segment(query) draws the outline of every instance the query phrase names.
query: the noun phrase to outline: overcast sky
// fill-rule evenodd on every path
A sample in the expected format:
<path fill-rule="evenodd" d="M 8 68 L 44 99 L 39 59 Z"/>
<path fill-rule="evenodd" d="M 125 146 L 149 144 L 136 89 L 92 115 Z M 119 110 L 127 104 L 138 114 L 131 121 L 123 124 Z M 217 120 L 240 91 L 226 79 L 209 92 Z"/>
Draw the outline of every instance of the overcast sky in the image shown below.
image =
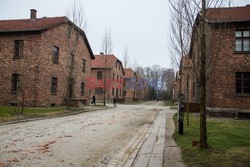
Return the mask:
<path fill-rule="evenodd" d="M 135 59 L 140 66 L 151 66 L 155 64 L 165 68 L 171 68 L 171 64 L 168 51 L 169 16 L 168 4 L 168 0 L 83 0 L 83 2 L 88 23 L 87 32 L 87 36 L 91 45 L 94 54 L 99 54 L 100 50 L 101 42 L 106 27 L 110 28 L 112 35 L 114 48 L 113 52 L 121 61 L 124 48 L 127 46 L 129 50 L 129 54 L 132 66 Z M 49 17 L 60 16 L 65 16 L 67 8 L 74 0 L 0 0 L 0 19 L 18 19 L 29 18 L 31 9 L 33 8 L 37 10 L 37 17 L 41 17 L 45 16 Z M 234 0 L 234 6 L 245 6 L 246 4 L 250 4 L 250 0 Z"/>

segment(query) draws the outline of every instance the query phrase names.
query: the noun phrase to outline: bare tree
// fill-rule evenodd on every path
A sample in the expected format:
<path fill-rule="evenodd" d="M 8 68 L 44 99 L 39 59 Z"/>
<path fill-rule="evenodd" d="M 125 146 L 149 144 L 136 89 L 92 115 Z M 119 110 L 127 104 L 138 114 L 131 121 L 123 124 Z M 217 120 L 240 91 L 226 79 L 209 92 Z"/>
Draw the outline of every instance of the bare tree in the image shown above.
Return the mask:
<path fill-rule="evenodd" d="M 206 83 L 212 71 L 217 57 L 216 57 L 221 48 L 218 42 L 216 46 L 208 42 L 210 37 L 209 30 L 213 25 L 208 25 L 208 18 L 207 8 L 216 8 L 228 5 L 231 5 L 231 0 L 192 0 L 188 1 L 184 0 L 169 0 L 171 7 L 172 16 L 171 27 L 172 35 L 170 39 L 172 46 L 172 60 L 176 62 L 180 70 L 180 75 L 182 76 L 184 71 L 188 71 L 185 76 L 187 79 L 192 77 L 197 79 L 199 85 L 200 97 L 200 148 L 208 148 L 207 139 L 206 116 Z M 223 24 L 219 25 L 217 24 L 215 25 L 221 29 L 227 28 L 227 25 Z M 182 63 L 185 63 L 186 67 L 184 70 Z M 182 90 L 181 86 L 182 84 L 181 82 L 180 84 L 180 94 Z M 189 82 L 187 82 L 187 90 L 189 86 Z"/>
<path fill-rule="evenodd" d="M 75 70 L 74 66 L 76 65 L 75 58 L 74 58 L 77 53 L 77 48 L 79 44 L 79 40 L 80 36 L 81 35 L 85 34 L 83 30 L 86 30 L 87 26 L 87 22 L 85 17 L 84 8 L 82 2 L 79 0 L 74 0 L 70 7 L 68 8 L 67 13 L 68 21 L 66 34 L 67 38 L 68 54 L 69 55 L 68 62 L 69 70 L 67 80 L 67 93 L 66 97 L 67 101 L 67 108 L 69 108 L 70 99 L 74 96 L 74 88 L 75 80 L 77 73 L 73 71 Z"/>
<path fill-rule="evenodd" d="M 128 68 L 130 61 L 129 52 L 128 51 L 128 47 L 125 47 L 123 53 L 123 61 L 124 69 Z"/>
<path fill-rule="evenodd" d="M 83 1 L 78 0 L 74 0 L 70 7 L 67 10 L 66 17 L 67 15 L 68 19 L 72 21 L 75 25 L 76 26 L 81 29 L 85 32 L 87 31 L 87 20 L 84 8 L 84 6 L 82 2 Z"/>
<path fill-rule="evenodd" d="M 113 49 L 113 45 L 111 31 L 110 29 L 106 28 L 103 38 L 101 45 L 101 52 L 103 53 L 104 59 L 104 80 L 103 97 L 103 104 L 105 107 L 106 103 L 106 78 L 107 62 L 107 55 L 111 54 Z"/>
<path fill-rule="evenodd" d="M 138 68 L 139 65 L 137 60 L 135 59 L 134 59 L 132 67 L 134 70 Z"/>

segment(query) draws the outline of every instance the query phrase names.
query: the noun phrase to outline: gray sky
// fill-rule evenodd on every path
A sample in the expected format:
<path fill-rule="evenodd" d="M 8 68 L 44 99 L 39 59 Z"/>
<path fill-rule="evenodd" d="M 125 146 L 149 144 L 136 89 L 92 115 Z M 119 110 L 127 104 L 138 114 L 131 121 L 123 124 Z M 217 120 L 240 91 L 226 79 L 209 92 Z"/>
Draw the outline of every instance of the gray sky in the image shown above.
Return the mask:
<path fill-rule="evenodd" d="M 135 59 L 139 65 L 146 66 L 151 66 L 157 64 L 166 68 L 171 68 L 171 64 L 168 51 L 169 16 L 168 4 L 168 0 L 83 0 L 83 2 L 88 23 L 87 31 L 87 35 L 94 54 L 99 54 L 100 50 L 101 42 L 106 27 L 110 28 L 112 35 L 114 48 L 113 52 L 121 61 L 124 48 L 127 46 L 129 50 L 129 54 L 132 66 Z M 41 17 L 45 16 L 49 17 L 60 16 L 65 16 L 67 8 L 74 0 L 0 0 L 0 19 L 20 19 L 29 18 L 30 13 L 30 9 L 34 8 L 38 11 L 36 16 Z M 250 4 L 250 0 L 234 0 L 234 6 L 245 6 L 246 4 Z"/>

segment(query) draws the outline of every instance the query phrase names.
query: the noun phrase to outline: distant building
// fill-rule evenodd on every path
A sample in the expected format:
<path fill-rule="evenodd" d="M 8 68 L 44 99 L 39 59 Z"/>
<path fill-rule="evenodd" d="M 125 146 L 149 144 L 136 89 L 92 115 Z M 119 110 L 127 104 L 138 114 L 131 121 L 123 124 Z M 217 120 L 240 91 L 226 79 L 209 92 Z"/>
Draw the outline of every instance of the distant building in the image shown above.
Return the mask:
<path fill-rule="evenodd" d="M 125 101 L 134 101 L 138 100 L 138 93 L 137 88 L 138 78 L 136 72 L 131 69 L 132 68 L 129 68 L 125 69 L 125 75 L 124 79 L 125 85 L 125 91 L 124 95 Z"/>
<path fill-rule="evenodd" d="M 29 106 L 48 106 L 63 105 L 69 94 L 70 97 L 70 102 L 76 105 L 83 103 L 87 104 L 89 100 L 89 92 L 85 90 L 86 78 L 90 77 L 91 71 L 91 61 L 94 57 L 87 38 L 84 31 L 75 26 L 67 17 L 51 17 L 36 18 L 36 9 L 32 9 L 31 14 L 29 19 L 11 20 L 1 20 L 0 23 L 0 103 L 6 105 L 20 103 L 24 102 L 24 105 Z M 73 44 L 74 41 L 77 41 L 75 52 L 75 54 L 72 54 L 69 44 Z M 75 29 L 70 31 L 73 25 Z M 72 75 L 68 75 L 70 71 L 72 71 Z"/>
<path fill-rule="evenodd" d="M 104 96 L 104 92 L 105 90 L 105 95 L 107 102 L 111 102 L 115 96 L 118 101 L 123 99 L 123 94 L 124 90 L 123 79 L 125 72 L 123 68 L 122 62 L 115 56 L 113 55 L 105 55 L 101 54 L 95 56 L 95 60 L 92 60 L 91 71 L 91 81 L 92 87 L 90 87 L 91 95 L 91 96 L 95 95 L 97 102 L 103 102 Z M 106 79 L 106 86 L 104 83 Z"/>

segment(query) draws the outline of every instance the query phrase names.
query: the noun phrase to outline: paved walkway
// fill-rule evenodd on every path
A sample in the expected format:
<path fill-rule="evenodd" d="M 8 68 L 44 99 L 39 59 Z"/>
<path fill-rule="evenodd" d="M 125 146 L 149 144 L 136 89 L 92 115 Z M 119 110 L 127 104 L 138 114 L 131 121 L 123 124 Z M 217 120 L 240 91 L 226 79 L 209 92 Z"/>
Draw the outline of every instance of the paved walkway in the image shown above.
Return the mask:
<path fill-rule="evenodd" d="M 156 119 L 152 129 L 151 132 L 146 140 L 143 144 L 136 158 L 132 164 L 129 166 L 140 167 L 148 167 L 146 166 L 155 167 L 159 167 L 163 166 L 164 152 L 165 139 L 166 123 L 166 113 L 165 111 L 161 111 L 159 114 L 157 119 Z"/>
<path fill-rule="evenodd" d="M 136 136 L 132 138 L 128 145 L 121 150 L 118 155 L 109 162 L 108 167 L 119 167 L 117 166 L 133 167 L 184 167 L 181 156 L 181 152 L 172 137 L 175 128 L 174 125 L 173 118 L 174 112 L 169 111 L 160 111 L 155 120 L 151 128 L 147 125 L 140 129 Z"/>

